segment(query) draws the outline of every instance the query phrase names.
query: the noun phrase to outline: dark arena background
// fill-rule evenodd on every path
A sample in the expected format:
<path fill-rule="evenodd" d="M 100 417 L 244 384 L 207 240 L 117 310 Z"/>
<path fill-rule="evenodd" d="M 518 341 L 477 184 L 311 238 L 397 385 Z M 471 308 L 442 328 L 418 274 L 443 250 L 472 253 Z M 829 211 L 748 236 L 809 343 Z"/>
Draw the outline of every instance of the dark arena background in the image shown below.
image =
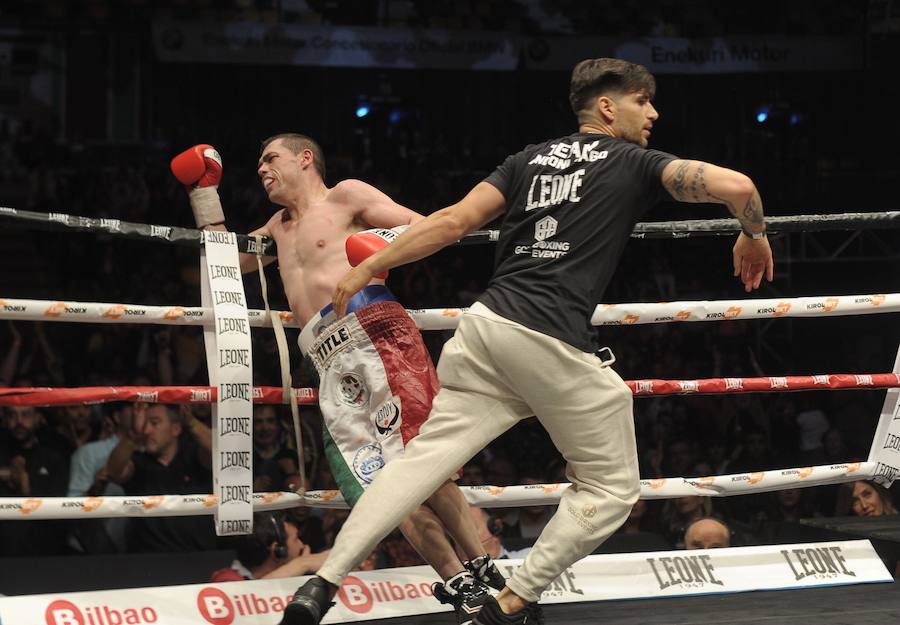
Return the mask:
<path fill-rule="evenodd" d="M 449 3 L 420 0 L 1 0 L 0 5 L 0 206 L 44 215 L 43 221 L 16 218 L 0 207 L 0 397 L 0 574 L 1 625 L 118 625 L 110 612 L 76 603 L 75 616 L 48 608 L 25 620 L 3 603 L 22 597 L 118 589 L 201 584 L 240 555 L 235 538 L 216 538 L 211 516 L 194 517 L 189 530 L 204 539 L 147 552 L 134 546 L 134 518 L 26 520 L 23 499 L 130 496 L 97 474 L 93 483 L 77 484 L 74 453 L 88 443 L 112 440 L 132 406 L 125 402 L 28 407 L 31 426 L 23 426 L 10 388 L 209 385 L 201 329 L 178 325 L 56 323 L 15 319 L 16 299 L 200 307 L 198 247 L 62 227 L 58 214 L 191 229 L 195 226 L 186 192 L 168 169 L 171 158 L 196 143 L 216 146 L 225 167 L 219 190 L 229 230 L 243 234 L 263 225 L 274 212 L 256 172 L 262 140 L 281 132 L 303 132 L 323 145 L 329 187 L 347 178 L 361 179 L 423 215 L 454 203 L 522 147 L 578 130 L 567 98 L 571 69 L 584 58 L 617 57 L 646 65 L 656 78 L 656 121 L 649 147 L 745 172 L 757 184 L 767 218 L 872 213 L 877 223 L 855 218 L 840 228 L 770 228 L 776 279 L 748 295 L 732 273 L 733 235 L 632 238 L 602 304 L 900 294 L 900 116 L 900 3 L 893 0 L 457 0 Z M 635 422 L 643 480 L 715 476 L 871 461 L 870 450 L 886 400 L 886 389 L 856 389 L 635 398 Z M 617 354 L 616 370 L 625 380 L 679 380 L 899 373 L 900 326 L 896 311 L 876 314 L 599 326 L 600 340 Z M 728 524 L 731 548 L 869 539 L 891 576 L 899 573 L 900 521 L 894 504 L 877 519 L 857 517 L 846 487 L 834 484 L 744 495 L 643 500 L 597 555 L 684 550 L 684 529 L 696 517 L 713 516 Z M 836 572 L 829 587 L 729 594 L 680 575 L 689 597 L 666 595 L 663 587 L 623 599 L 546 606 L 546 623 L 895 623 L 900 616 L 900 596 L 893 583 L 851 585 Z M 470 307 L 487 286 L 494 265 L 494 244 L 449 246 L 434 256 L 392 271 L 387 284 L 408 309 Z M 465 466 L 459 485 L 502 487 L 566 483 L 565 462 L 534 418 L 501 436 Z M 484 537 L 507 553 L 529 548 L 553 506 L 484 508 Z M 327 550 L 348 513 L 337 509 L 299 506 L 284 513 L 311 554 Z M 321 441 L 321 417 L 314 405 L 301 407 L 309 491 L 334 489 Z M 238 608 L 238 591 L 229 591 L 230 618 L 199 609 L 173 622 L 137 609 L 133 622 L 275 624 L 277 609 Z M 276 340 L 268 329 L 253 332 L 253 381 L 257 386 L 281 386 Z M 279 404 L 256 410 L 276 451 L 295 457 L 290 409 Z M 641 222 L 725 219 L 722 205 L 672 203 L 657 204 Z M 388 570 L 423 563 L 397 532 L 378 545 L 368 568 Z M 297 329 L 287 329 L 293 387 L 316 387 L 314 370 L 296 346 Z M 265 269 L 271 309 L 288 310 L 276 263 Z M 452 614 L 400 614 L 384 623 L 452 623 Z M 243 279 L 249 308 L 263 308 L 260 282 L 250 273 Z M 452 330 L 422 332 L 435 362 Z M 209 423 L 207 405 L 187 405 L 188 418 Z M 255 491 L 290 491 L 267 474 Z M 896 486 L 878 495 L 900 504 Z"/>

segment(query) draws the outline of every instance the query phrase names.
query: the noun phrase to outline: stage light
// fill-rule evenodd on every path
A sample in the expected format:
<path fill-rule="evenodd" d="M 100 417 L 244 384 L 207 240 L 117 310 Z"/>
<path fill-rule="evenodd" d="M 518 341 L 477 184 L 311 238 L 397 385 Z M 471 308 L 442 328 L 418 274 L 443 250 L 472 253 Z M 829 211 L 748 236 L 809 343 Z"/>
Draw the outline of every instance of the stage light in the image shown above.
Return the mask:
<path fill-rule="evenodd" d="M 371 109 L 366 105 L 360 105 L 356 110 L 356 114 L 357 118 L 362 118 L 368 115 Z"/>

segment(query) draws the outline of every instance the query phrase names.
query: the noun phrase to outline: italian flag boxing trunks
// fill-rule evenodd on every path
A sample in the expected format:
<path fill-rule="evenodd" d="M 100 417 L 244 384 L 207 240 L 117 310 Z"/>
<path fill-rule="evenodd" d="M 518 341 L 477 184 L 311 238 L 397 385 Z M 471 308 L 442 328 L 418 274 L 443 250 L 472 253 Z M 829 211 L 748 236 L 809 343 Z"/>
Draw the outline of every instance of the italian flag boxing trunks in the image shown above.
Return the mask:
<path fill-rule="evenodd" d="M 373 284 L 351 298 L 346 316 L 337 321 L 331 306 L 326 307 L 303 327 L 299 341 L 300 347 L 312 360 L 319 374 L 319 404 L 324 422 L 323 435 L 326 455 L 343 497 L 352 506 L 386 463 L 403 454 L 406 444 L 417 435 L 421 425 L 426 420 L 439 385 L 433 364 L 417 327 L 405 310 L 383 286 Z"/>

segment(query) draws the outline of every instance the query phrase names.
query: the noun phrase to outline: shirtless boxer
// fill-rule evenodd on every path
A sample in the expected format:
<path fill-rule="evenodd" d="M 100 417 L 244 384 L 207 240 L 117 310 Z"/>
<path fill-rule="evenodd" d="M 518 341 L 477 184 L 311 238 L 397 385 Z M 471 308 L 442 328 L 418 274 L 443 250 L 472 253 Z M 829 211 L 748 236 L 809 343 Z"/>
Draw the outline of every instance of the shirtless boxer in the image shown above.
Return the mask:
<path fill-rule="evenodd" d="M 323 433 L 328 459 L 345 500 L 352 506 L 387 461 L 400 454 L 427 417 L 438 383 L 430 357 L 411 318 L 385 287 L 383 276 L 372 281 L 340 322 L 329 316 L 331 293 L 350 267 L 348 253 L 358 262 L 385 242 L 368 229 L 409 225 L 424 218 L 364 182 L 347 179 L 330 188 L 324 184 L 325 158 L 317 142 L 300 134 L 279 134 L 264 141 L 257 170 L 270 202 L 283 207 L 252 234 L 272 237 L 277 245 L 280 274 L 291 310 L 301 325 L 301 349 L 311 357 L 320 375 L 319 397 L 325 424 Z M 505 582 L 481 544 L 464 497 L 450 475 L 438 491 L 399 525 L 402 533 L 446 583 L 435 585 L 435 597 L 455 607 L 460 624 L 469 621 L 487 596 L 485 583 L 499 589 Z M 198 145 L 184 152 L 171 161 L 174 175 L 187 186 L 198 227 L 225 231 L 224 218 L 217 191 L 222 169 L 218 153 L 209 145 Z M 255 255 L 241 254 L 241 270 L 248 273 L 259 268 Z M 446 536 L 445 529 L 471 560 L 461 564 Z M 262 263 L 269 264 L 276 259 L 267 256 Z"/>

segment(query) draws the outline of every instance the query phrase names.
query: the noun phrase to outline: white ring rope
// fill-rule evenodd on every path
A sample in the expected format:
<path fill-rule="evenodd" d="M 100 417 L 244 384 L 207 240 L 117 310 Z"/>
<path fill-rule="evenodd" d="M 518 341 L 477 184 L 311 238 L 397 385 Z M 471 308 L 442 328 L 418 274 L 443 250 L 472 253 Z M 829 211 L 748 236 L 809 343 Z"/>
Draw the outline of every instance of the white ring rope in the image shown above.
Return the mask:
<path fill-rule="evenodd" d="M 664 303 L 599 304 L 590 320 L 593 325 L 624 325 L 689 321 L 720 321 L 740 319 L 858 315 L 900 312 L 900 293 L 787 298 L 704 301 L 684 301 Z M 0 298 L 0 319 L 31 321 L 55 321 L 93 323 L 134 323 L 176 325 L 209 325 L 213 323 L 212 310 L 200 307 L 166 306 L 150 306 L 131 304 L 18 299 Z M 464 309 L 458 308 L 411 309 L 407 311 L 421 330 L 446 330 L 455 328 Z M 272 327 L 264 310 L 247 310 L 251 327 Z M 291 312 L 274 310 L 286 327 L 299 327 Z"/>
<path fill-rule="evenodd" d="M 832 296 L 818 296 L 791 298 L 706 301 L 685 301 L 657 303 L 599 304 L 591 318 L 592 325 L 622 325 L 664 323 L 688 321 L 716 321 L 790 317 L 813 317 L 876 314 L 900 311 L 900 293 Z"/>
<path fill-rule="evenodd" d="M 847 463 L 695 478 L 666 478 L 641 480 L 641 498 L 646 500 L 665 499 L 692 495 L 717 497 L 767 492 L 798 487 L 809 487 L 867 479 L 875 475 L 877 462 L 853 462 Z M 217 503 L 215 495 L 198 494 L 194 495 L 169 495 L 102 497 L 60 497 L 0 498 L 0 520 L 25 520 L 124 517 L 181 516 L 212 514 Z M 520 485 L 505 487 L 484 486 L 460 487 L 468 501 L 477 507 L 500 508 L 558 504 L 562 494 L 569 484 Z M 287 492 L 253 493 L 254 510 L 276 510 L 301 506 L 338 509 L 349 508 L 337 490 L 309 491 L 303 496 Z"/>

